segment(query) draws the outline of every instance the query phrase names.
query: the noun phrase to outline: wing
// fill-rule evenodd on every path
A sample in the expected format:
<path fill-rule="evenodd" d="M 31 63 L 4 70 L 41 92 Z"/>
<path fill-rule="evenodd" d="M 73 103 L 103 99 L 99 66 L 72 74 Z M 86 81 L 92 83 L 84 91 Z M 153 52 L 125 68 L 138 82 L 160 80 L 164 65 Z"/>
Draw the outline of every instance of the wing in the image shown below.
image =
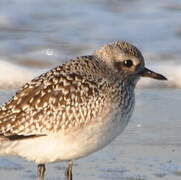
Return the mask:
<path fill-rule="evenodd" d="M 50 133 L 55 133 L 61 130 L 65 130 L 71 128 L 78 128 L 83 126 L 88 123 L 94 118 L 95 118 L 102 107 L 101 106 L 105 105 L 105 100 L 108 95 L 107 95 L 110 84 L 103 78 L 93 76 L 76 72 L 72 72 L 70 66 L 63 65 L 65 66 L 60 66 L 48 72 L 26 84 L 15 96 L 11 98 L 9 102 L 3 105 L 0 109 L 0 134 L 4 136 L 9 137 L 13 139 L 14 137 L 18 138 L 46 135 Z"/>

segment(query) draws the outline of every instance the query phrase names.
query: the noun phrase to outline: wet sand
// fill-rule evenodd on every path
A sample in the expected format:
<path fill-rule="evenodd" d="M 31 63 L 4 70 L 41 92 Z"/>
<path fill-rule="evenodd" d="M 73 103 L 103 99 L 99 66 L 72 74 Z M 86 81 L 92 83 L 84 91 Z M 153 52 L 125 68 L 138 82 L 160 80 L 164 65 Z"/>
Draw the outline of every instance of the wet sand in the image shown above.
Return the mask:
<path fill-rule="evenodd" d="M 96 153 L 82 159 L 74 161 L 74 166 L 73 170 L 75 179 L 82 180 L 119 180 L 158 180 L 162 179 L 167 180 L 181 180 L 181 158 L 180 154 L 181 148 L 181 141 L 180 143 L 181 131 L 180 111 L 181 103 L 181 90 L 177 89 L 144 89 L 142 90 L 136 90 L 136 96 L 137 100 L 134 115 L 126 130 L 114 141 L 108 146 L 102 150 Z M 11 180 L 14 179 L 22 180 L 27 179 L 35 179 L 36 175 L 36 164 L 26 161 L 23 159 L 15 157 L 5 157 L 0 159 L 0 171 L 1 179 Z M 48 165 L 46 177 L 47 180 L 56 180 L 64 178 L 65 163 L 57 163 Z M 1 103 L 7 99 L 14 92 L 10 91 L 1 91 L 0 93 Z"/>

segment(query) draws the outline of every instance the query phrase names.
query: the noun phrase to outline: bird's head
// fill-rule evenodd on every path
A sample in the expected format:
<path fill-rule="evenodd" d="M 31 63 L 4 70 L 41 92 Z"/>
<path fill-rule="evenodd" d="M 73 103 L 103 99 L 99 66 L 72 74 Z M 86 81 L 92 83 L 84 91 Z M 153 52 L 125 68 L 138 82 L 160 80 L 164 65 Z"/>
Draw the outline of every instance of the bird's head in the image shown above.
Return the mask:
<path fill-rule="evenodd" d="M 122 76 L 124 76 L 131 83 L 135 85 L 137 81 L 138 81 L 140 77 L 147 77 L 159 80 L 167 80 L 163 75 L 159 74 L 148 69 L 145 66 L 144 58 L 141 52 L 136 47 L 129 43 L 122 41 L 118 41 L 111 43 L 104 46 L 99 49 L 95 52 L 95 54 L 98 58 L 102 60 L 114 71 L 117 76 L 117 77 Z"/>

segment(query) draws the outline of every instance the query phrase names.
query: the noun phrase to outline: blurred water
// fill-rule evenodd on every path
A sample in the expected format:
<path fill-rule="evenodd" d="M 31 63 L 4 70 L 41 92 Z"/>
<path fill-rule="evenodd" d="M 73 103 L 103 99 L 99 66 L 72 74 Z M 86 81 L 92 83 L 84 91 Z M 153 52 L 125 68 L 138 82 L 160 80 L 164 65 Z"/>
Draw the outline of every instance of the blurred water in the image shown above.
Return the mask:
<path fill-rule="evenodd" d="M 166 83 L 162 83 L 149 80 L 143 80 L 137 87 L 181 87 L 180 74 L 181 76 L 181 65 L 180 61 L 181 53 L 181 2 L 178 0 L 155 0 L 151 1 L 141 0 L 130 0 L 126 1 L 120 0 L 114 0 L 110 1 L 106 0 L 95 1 L 95 0 L 90 1 L 76 0 L 72 1 L 60 0 L 6 0 L 0 0 L 0 88 L 6 89 L 9 88 L 18 88 L 31 79 L 41 73 L 71 58 L 82 55 L 90 54 L 94 51 L 101 45 L 116 40 L 126 40 L 136 45 L 142 50 L 146 60 L 146 64 L 161 73 L 167 76 L 170 81 Z M 28 75 L 24 76 L 25 72 Z"/>
<path fill-rule="evenodd" d="M 76 0 L 72 1 L 62 0 L 0 0 L 0 56 L 6 57 L 7 61 L 14 61 L 23 63 L 41 61 L 48 62 L 51 64 L 59 63 L 72 57 L 88 54 L 92 53 L 98 46 L 111 41 L 121 39 L 129 41 L 135 44 L 142 49 L 147 59 L 151 61 L 167 60 L 176 62 L 180 59 L 181 45 L 181 20 L 181 2 L 178 0 L 155 0 L 151 1 L 141 0 L 130 0 L 126 1 L 122 0 L 108 0 L 90 1 Z"/>

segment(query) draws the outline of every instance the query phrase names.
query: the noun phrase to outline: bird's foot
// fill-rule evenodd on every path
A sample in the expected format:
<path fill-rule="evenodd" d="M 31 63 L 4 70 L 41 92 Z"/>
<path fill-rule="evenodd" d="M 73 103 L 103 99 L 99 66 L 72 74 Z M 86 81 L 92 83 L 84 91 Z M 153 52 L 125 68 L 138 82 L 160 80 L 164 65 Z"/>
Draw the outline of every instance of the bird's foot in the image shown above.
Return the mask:
<path fill-rule="evenodd" d="M 45 170 L 46 170 L 45 165 L 46 164 L 38 164 L 37 170 L 38 172 L 38 180 L 44 180 Z"/>
<path fill-rule="evenodd" d="M 73 162 L 70 160 L 68 163 L 68 165 L 65 171 L 65 179 L 68 180 L 72 180 L 72 168 Z"/>

